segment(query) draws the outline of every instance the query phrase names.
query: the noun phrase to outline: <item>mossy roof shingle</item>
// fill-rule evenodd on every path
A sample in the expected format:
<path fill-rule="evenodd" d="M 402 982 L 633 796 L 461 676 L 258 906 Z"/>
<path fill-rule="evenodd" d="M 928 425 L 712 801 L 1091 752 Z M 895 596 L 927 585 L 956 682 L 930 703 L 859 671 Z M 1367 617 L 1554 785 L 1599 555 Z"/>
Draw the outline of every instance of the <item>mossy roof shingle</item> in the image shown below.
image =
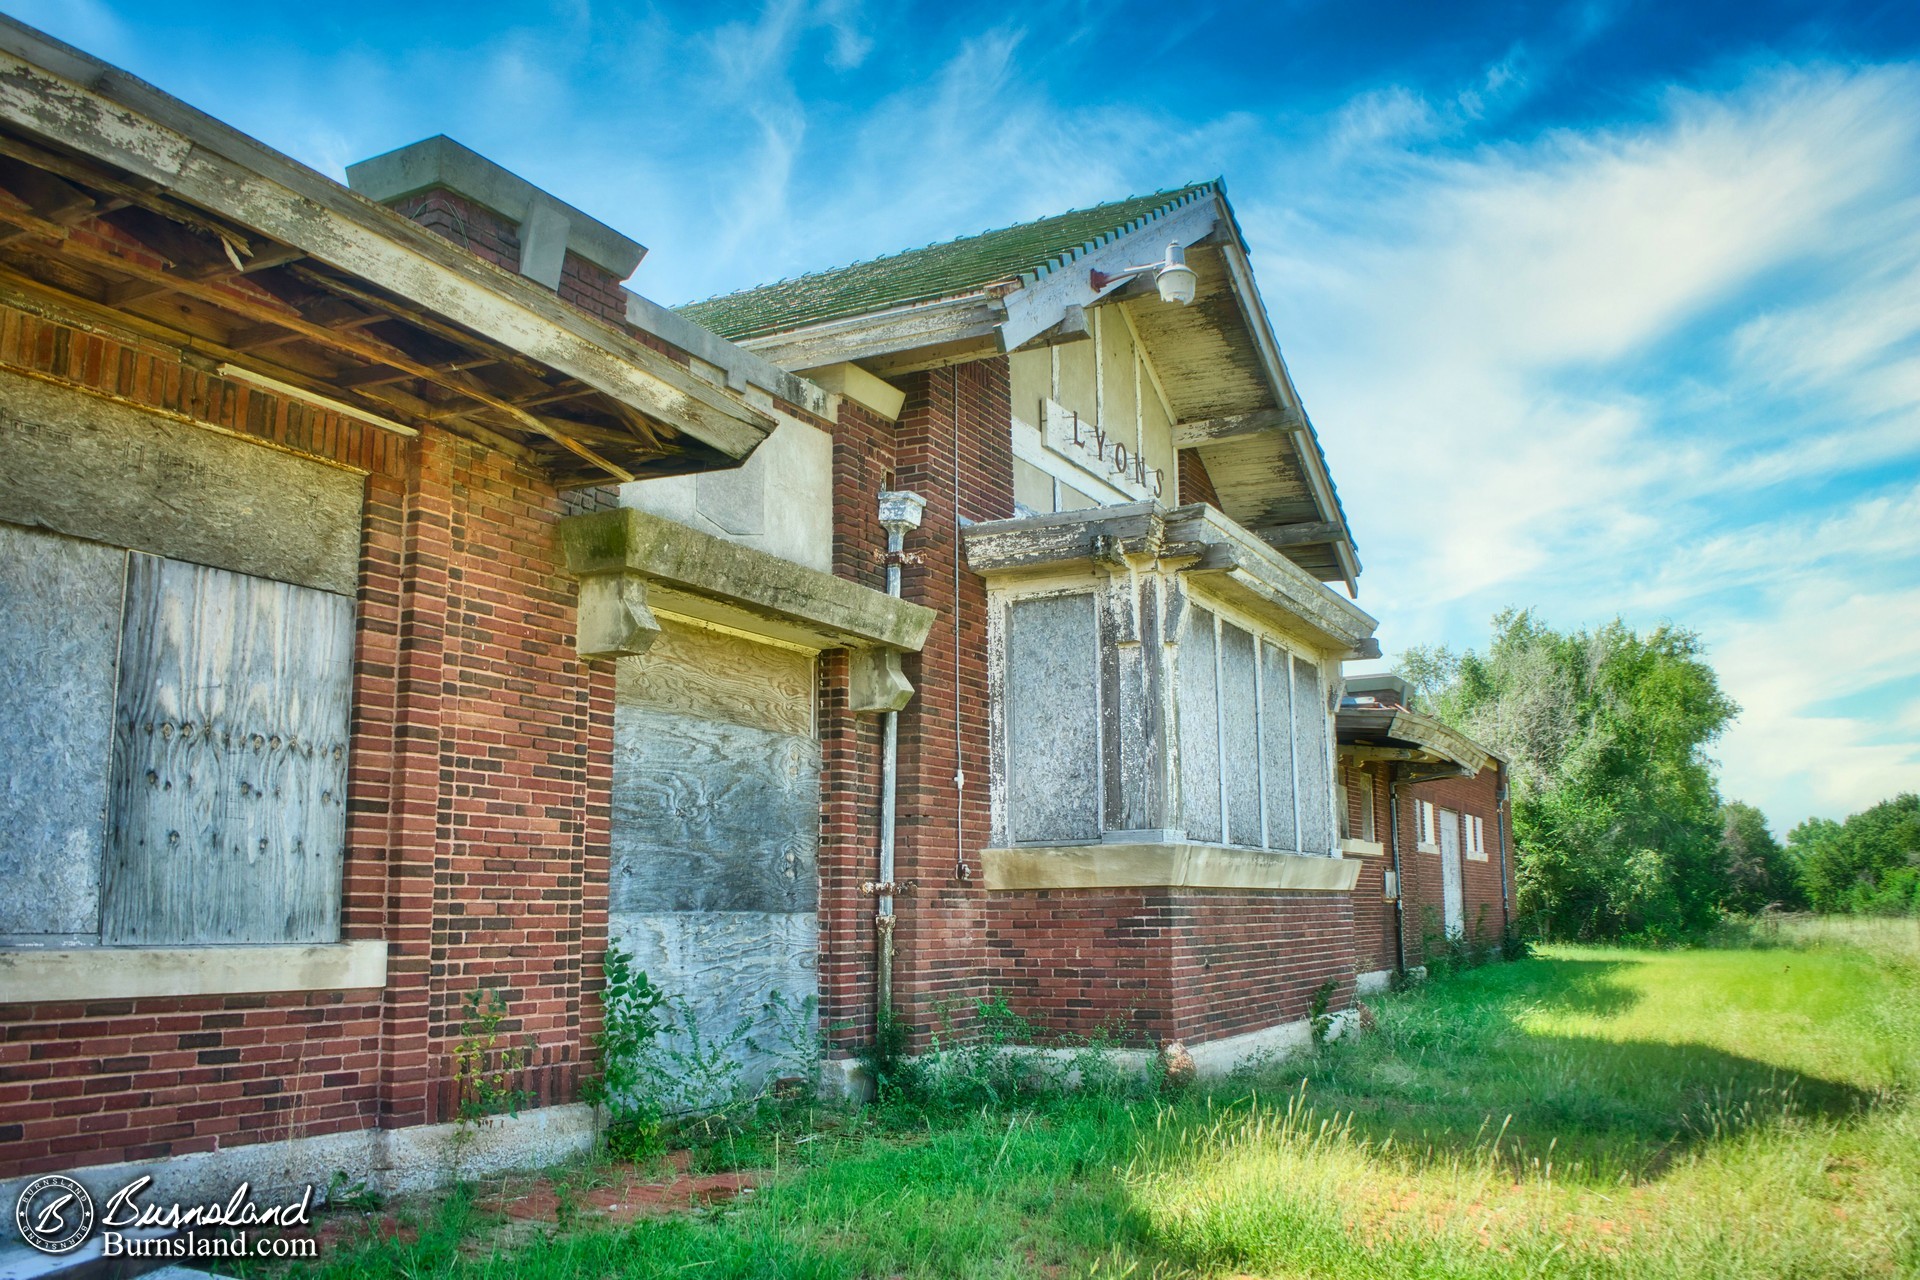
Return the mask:
<path fill-rule="evenodd" d="M 968 293 L 996 284 L 1036 279 L 1107 241 L 1217 190 L 1216 181 L 1130 198 L 683 305 L 675 310 L 723 337 L 735 341 Z"/>

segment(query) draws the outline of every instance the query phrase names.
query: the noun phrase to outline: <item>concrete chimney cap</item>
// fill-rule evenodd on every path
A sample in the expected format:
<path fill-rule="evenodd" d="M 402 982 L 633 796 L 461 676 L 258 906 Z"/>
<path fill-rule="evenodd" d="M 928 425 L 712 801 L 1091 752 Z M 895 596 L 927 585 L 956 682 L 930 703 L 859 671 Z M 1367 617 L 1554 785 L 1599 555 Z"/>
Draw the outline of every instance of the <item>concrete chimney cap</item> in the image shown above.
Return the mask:
<path fill-rule="evenodd" d="M 389 205 L 425 190 L 444 189 L 473 201 L 519 224 L 524 242 L 534 228 L 549 234 L 564 227 L 563 253 L 567 249 L 625 281 L 647 252 L 644 246 L 445 135 L 437 135 L 347 167 L 349 188 L 378 202 Z M 553 288 L 558 282 L 556 265 L 553 281 L 543 281 Z"/>

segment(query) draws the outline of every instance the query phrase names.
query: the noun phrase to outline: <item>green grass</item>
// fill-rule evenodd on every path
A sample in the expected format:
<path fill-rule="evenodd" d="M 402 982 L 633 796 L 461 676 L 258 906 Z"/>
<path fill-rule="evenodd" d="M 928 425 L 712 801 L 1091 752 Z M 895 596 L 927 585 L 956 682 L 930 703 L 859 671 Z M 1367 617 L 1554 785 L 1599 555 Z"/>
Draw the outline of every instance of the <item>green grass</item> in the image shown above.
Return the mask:
<path fill-rule="evenodd" d="M 1374 1003 L 1376 1030 L 1178 1101 L 1090 1096 L 938 1119 L 900 1111 L 841 1120 L 804 1145 L 780 1144 L 781 1172 L 749 1202 L 617 1230 L 585 1229 L 496 1251 L 465 1194 L 443 1200 L 416 1241 L 335 1252 L 317 1274 L 434 1276 L 957 1277 L 1132 1275 L 1319 1277 L 1721 1277 L 1920 1276 L 1920 953 L 1902 938 L 1864 938 L 1825 925 L 1775 930 L 1758 945 L 1659 952 L 1554 947 L 1533 960 L 1484 968 Z"/>

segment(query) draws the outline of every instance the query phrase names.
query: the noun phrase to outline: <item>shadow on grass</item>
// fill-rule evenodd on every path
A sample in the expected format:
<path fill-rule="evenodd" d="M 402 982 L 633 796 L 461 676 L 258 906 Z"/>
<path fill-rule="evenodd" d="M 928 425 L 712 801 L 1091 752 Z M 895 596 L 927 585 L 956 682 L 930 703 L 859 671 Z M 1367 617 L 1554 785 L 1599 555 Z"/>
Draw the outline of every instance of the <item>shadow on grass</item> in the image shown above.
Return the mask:
<path fill-rule="evenodd" d="M 1631 1011 L 1643 996 L 1622 978 L 1634 961 L 1555 958 L 1474 971 L 1379 1007 L 1376 1032 L 1326 1049 L 1307 1062 L 1285 1063 L 1211 1094 L 1216 1105 L 1250 1090 L 1305 1089 L 1305 1101 L 1322 1116 L 1339 1115 L 1376 1150 L 1387 1142 L 1436 1166 L 1493 1153 L 1518 1173 L 1551 1159 L 1558 1176 L 1601 1182 L 1655 1178 L 1677 1157 L 1707 1144 L 1798 1119 L 1846 1121 L 1886 1099 L 1874 1092 L 1703 1045 L 1541 1033 L 1526 1026 L 1532 1017 L 1616 1017 Z"/>

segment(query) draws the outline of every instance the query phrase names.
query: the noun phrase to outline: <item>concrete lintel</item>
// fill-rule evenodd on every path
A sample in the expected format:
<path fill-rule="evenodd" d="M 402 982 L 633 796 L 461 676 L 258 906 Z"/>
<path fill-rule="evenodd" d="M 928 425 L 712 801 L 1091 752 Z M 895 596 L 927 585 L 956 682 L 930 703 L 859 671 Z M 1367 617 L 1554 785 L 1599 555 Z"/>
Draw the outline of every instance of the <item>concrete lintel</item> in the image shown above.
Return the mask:
<path fill-rule="evenodd" d="M 919 651 L 936 618 L 934 611 L 843 579 L 693 529 L 645 511 L 624 507 L 566 518 L 559 523 L 559 534 L 567 571 L 584 581 L 608 574 L 631 574 L 645 580 L 656 605 L 676 613 L 819 648 L 846 647 Z"/>
<path fill-rule="evenodd" d="M 1081 568 L 1088 571 L 1122 562 L 1135 569 L 1153 568 L 1184 575 L 1254 615 L 1268 617 L 1280 630 L 1311 633 L 1318 645 L 1345 654 L 1369 641 L 1378 622 L 1215 508 L 1197 503 L 1170 510 L 1150 501 L 973 525 L 963 533 L 969 566 L 989 579 Z"/>
<path fill-rule="evenodd" d="M 905 392 L 855 364 L 843 362 L 807 371 L 808 379 L 823 389 L 860 405 L 888 421 L 897 421 L 905 403 Z"/>
<path fill-rule="evenodd" d="M 982 852 L 984 883 L 988 889 L 1020 890 L 1146 887 L 1247 889 L 1280 891 L 1349 892 L 1357 881 L 1360 863 L 1345 859 L 1193 843 L 1102 844 L 988 849 Z"/>
<path fill-rule="evenodd" d="M 722 371 L 728 388 L 738 391 L 752 385 L 779 399 L 822 418 L 832 418 L 831 394 L 808 379 L 789 372 L 757 354 L 726 340 L 682 315 L 628 289 L 625 297 L 628 323 L 673 345 Z"/>
<path fill-rule="evenodd" d="M 0 950 L 0 1004 L 195 995 L 265 993 L 313 990 L 378 989 L 386 984 L 387 943 L 382 940 L 359 940 L 328 944 L 300 945 L 246 945 L 143 948 L 105 947 Z"/>

